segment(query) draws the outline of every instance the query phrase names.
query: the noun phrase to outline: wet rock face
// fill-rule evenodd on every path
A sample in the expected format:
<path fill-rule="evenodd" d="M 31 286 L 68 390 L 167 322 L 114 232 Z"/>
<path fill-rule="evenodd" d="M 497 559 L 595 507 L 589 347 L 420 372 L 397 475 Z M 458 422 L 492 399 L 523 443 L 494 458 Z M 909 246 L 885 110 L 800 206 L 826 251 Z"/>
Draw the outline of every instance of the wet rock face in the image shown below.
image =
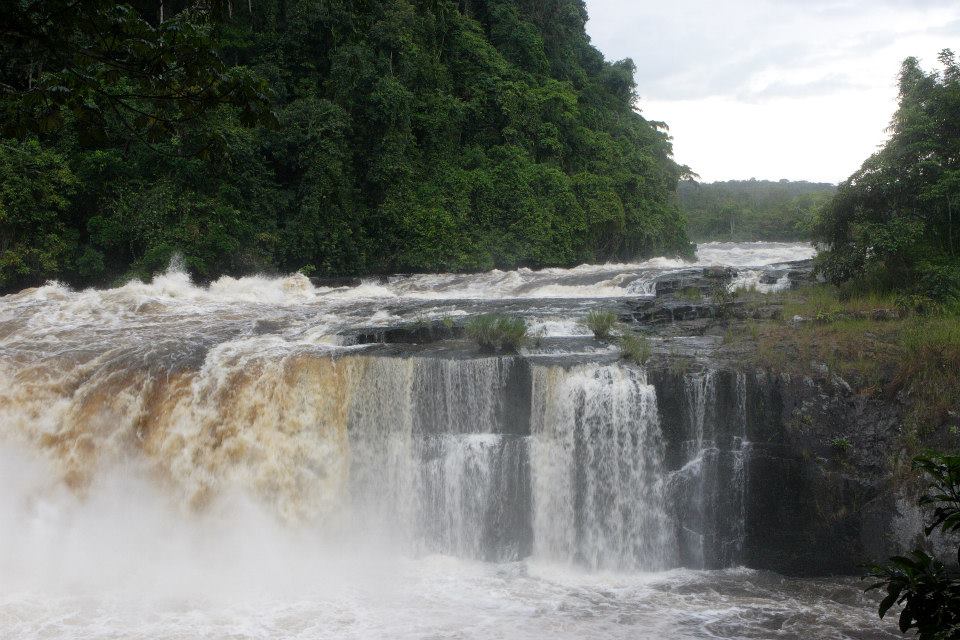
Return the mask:
<path fill-rule="evenodd" d="M 703 295 L 709 295 L 715 288 L 727 286 L 737 274 L 736 270 L 730 267 L 715 266 L 687 271 L 674 275 L 670 275 L 658 278 L 655 287 L 655 297 L 673 296 L 684 291 L 696 291 Z"/>
<path fill-rule="evenodd" d="M 665 462 L 675 489 L 672 501 L 678 521 L 678 543 L 685 566 L 721 567 L 733 564 L 797 575 L 861 572 L 861 564 L 882 558 L 902 548 L 900 526 L 895 522 L 897 497 L 888 463 L 900 422 L 894 407 L 852 395 L 842 381 L 800 379 L 754 371 L 719 370 L 705 386 L 702 374 L 679 374 L 664 366 L 649 373 L 656 387 L 663 435 L 667 442 Z M 698 430 L 700 456 L 692 455 Z M 691 464 L 699 465 L 695 478 L 689 477 Z M 698 394 L 708 396 L 698 409 Z"/>
<path fill-rule="evenodd" d="M 615 492 L 594 506 L 601 516 L 609 498 L 628 514 L 647 489 L 662 482 L 665 520 L 642 520 L 654 529 L 637 535 L 643 541 L 655 534 L 669 539 L 660 546 L 672 550 L 665 566 L 719 568 L 740 565 L 794 575 L 859 573 L 861 565 L 897 552 L 911 536 L 904 518 L 897 516 L 903 493 L 893 486 L 889 459 L 896 443 L 900 420 L 894 406 L 853 394 L 844 381 L 826 374 L 818 379 L 781 375 L 697 357 L 680 367 L 678 357 L 657 356 L 648 361 L 645 381 L 655 390 L 656 443 L 643 445 L 662 447 L 657 470 L 638 487 L 624 489 L 623 469 L 598 471 L 586 479 L 587 459 L 606 460 L 629 445 L 624 434 L 633 432 L 631 426 L 614 439 L 601 423 L 613 414 L 585 395 L 566 417 L 574 434 L 572 467 L 555 481 L 568 482 L 577 527 L 585 527 L 583 500 L 589 490 Z M 544 361 L 533 364 L 526 357 L 472 358 L 425 352 L 417 359 L 411 383 L 412 435 L 424 442 L 423 457 L 438 475 L 428 483 L 440 492 L 428 504 L 446 505 L 452 472 L 461 458 L 482 470 L 484 500 L 461 508 L 482 526 L 469 544 L 471 557 L 514 560 L 534 553 L 535 479 L 531 467 L 535 408 L 541 424 L 545 415 L 534 390 L 547 379 Z M 606 534 L 610 522 L 598 515 L 594 535 Z M 580 364 L 557 362 L 552 371 L 576 371 Z M 563 386 L 553 402 L 564 402 L 568 390 Z M 600 382 L 588 377 L 581 394 Z M 459 532 L 466 525 L 454 527 L 441 519 L 440 525 Z M 539 465 L 555 464 L 541 452 Z M 581 451 L 589 445 L 593 458 Z"/>
<path fill-rule="evenodd" d="M 676 322 L 715 318 L 718 314 L 717 305 L 710 303 L 694 303 L 672 300 L 667 301 L 652 301 L 638 306 L 638 310 L 633 314 L 633 319 L 644 324 L 653 325 L 669 324 Z"/>
<path fill-rule="evenodd" d="M 356 332 L 353 338 L 356 344 L 429 344 L 445 340 L 462 338 L 465 333 L 464 326 L 442 321 L 430 321 L 410 324 L 404 324 L 392 327 L 361 329 Z"/>
<path fill-rule="evenodd" d="M 747 411 L 751 448 L 748 484 L 747 534 L 744 553 L 747 564 L 793 574 L 858 573 L 864 564 L 894 552 L 893 517 L 896 513 L 889 461 L 895 451 L 900 421 L 896 407 L 852 394 L 848 385 L 838 378 L 824 377 L 818 380 L 754 372 L 747 387 Z"/>

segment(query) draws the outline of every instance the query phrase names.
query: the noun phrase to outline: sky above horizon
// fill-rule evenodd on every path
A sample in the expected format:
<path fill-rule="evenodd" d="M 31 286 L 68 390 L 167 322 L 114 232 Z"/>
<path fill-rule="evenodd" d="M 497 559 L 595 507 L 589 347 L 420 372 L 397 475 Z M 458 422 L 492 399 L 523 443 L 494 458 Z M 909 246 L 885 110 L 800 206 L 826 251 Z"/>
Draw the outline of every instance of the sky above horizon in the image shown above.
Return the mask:
<path fill-rule="evenodd" d="M 887 138 L 886 129 L 896 107 L 896 77 L 904 57 L 916 56 L 926 70 L 938 68 L 937 55 L 944 48 L 951 48 L 960 56 L 960 0 L 724 0 L 673 0 L 667 3 L 630 0 L 586 0 L 589 19 L 586 27 L 593 43 L 610 61 L 630 57 L 635 61 L 639 107 L 645 118 L 667 122 L 673 139 L 675 160 L 690 167 L 705 181 L 758 178 L 820 181 L 838 183 L 855 171 Z"/>

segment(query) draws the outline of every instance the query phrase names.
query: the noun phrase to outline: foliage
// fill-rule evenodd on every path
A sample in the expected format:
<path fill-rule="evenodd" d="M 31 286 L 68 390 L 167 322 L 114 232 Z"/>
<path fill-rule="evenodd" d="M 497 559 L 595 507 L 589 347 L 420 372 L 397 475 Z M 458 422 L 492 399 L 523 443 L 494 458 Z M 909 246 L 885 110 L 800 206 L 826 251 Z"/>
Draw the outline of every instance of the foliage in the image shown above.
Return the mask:
<path fill-rule="evenodd" d="M 465 328 L 467 336 L 475 341 L 482 350 L 515 352 L 525 343 L 527 328 L 525 322 L 520 318 L 496 314 L 483 314 L 472 318 L 468 321 Z"/>
<path fill-rule="evenodd" d="M 617 325 L 617 316 L 614 312 L 607 310 L 591 310 L 585 318 L 585 324 L 592 332 L 595 338 L 605 340 L 609 338 L 612 330 Z"/>
<path fill-rule="evenodd" d="M 840 376 L 860 392 L 898 398 L 905 403 L 906 440 L 920 441 L 946 429 L 960 411 L 960 306 L 939 305 L 922 309 L 922 313 L 900 308 L 901 296 L 874 292 L 850 293 L 831 285 L 808 285 L 797 289 L 766 294 L 756 293 L 745 296 L 745 304 L 763 306 L 778 303 L 783 305 L 783 322 L 752 324 L 745 327 L 735 325 L 726 342 L 732 343 L 742 339 L 756 346 L 756 357 L 762 365 L 797 374 L 810 375 L 812 364 L 825 365 L 830 372 Z M 793 322 L 798 315 L 802 321 Z"/>
<path fill-rule="evenodd" d="M 34 142 L 19 143 L 0 143 L 0 287 L 18 282 L 24 277 L 34 273 L 44 277 L 55 277 L 59 265 L 71 260 L 69 231 L 64 220 L 77 180 L 63 156 Z"/>
<path fill-rule="evenodd" d="M 2 4 L 0 23 L 4 24 L 0 46 L 5 64 L 0 68 L 5 94 L 0 106 L 4 134 L 13 136 L 54 131 L 63 127 L 68 117 L 74 119 L 79 134 L 91 143 L 104 140 L 110 123 L 122 125 L 127 134 L 154 142 L 185 133 L 183 126 L 221 103 L 237 106 L 245 122 L 251 124 L 272 122 L 265 84 L 246 69 L 224 65 L 212 39 L 209 13 L 192 6 L 164 16 L 162 2 L 155 12 L 142 13 L 130 5 L 104 0 L 27 0 Z"/>
<path fill-rule="evenodd" d="M 696 241 L 721 240 L 731 241 L 780 240 L 806 240 L 810 238 L 816 214 L 835 192 L 835 185 L 824 183 L 752 180 L 708 183 L 703 184 L 688 180 L 679 183 L 677 192 L 680 204 L 688 222 L 688 232 Z"/>
<path fill-rule="evenodd" d="M 730 290 L 727 285 L 721 282 L 714 285 L 710 291 L 710 297 L 713 302 L 718 305 L 725 305 L 736 300 L 736 292 Z"/>
<path fill-rule="evenodd" d="M 895 604 L 903 606 L 899 619 L 899 628 L 904 633 L 915 629 L 920 640 L 955 640 L 960 637 L 960 576 L 955 569 L 947 569 L 944 564 L 921 549 L 916 549 L 907 555 L 891 557 L 887 563 L 870 567 L 869 576 L 878 579 L 867 590 L 884 589 L 886 594 L 879 606 L 879 617 L 884 617 Z M 921 506 L 932 510 L 931 520 L 924 530 L 927 537 L 937 530 L 946 535 L 960 533 L 960 455 L 928 454 L 914 458 L 914 468 L 926 475 L 930 485 L 919 501 Z M 960 564 L 960 545 L 958 545 L 957 560 Z"/>
<path fill-rule="evenodd" d="M 904 60 L 899 76 L 899 106 L 891 124 L 889 141 L 841 185 L 815 227 L 816 238 L 828 246 L 819 258 L 819 269 L 834 283 L 856 282 L 860 288 L 881 291 L 901 290 L 946 302 L 960 294 L 960 127 L 960 69 L 952 52 L 944 49 L 939 58 L 943 71 L 924 72 L 915 58 Z"/>
<path fill-rule="evenodd" d="M 23 239 L 39 254 L 27 256 L 13 244 L 0 245 L 4 291 L 56 278 L 78 285 L 111 282 L 124 275 L 151 275 L 179 252 L 192 273 L 205 279 L 225 274 L 310 268 L 319 276 L 381 272 L 558 266 L 692 252 L 673 193 L 686 168 L 675 164 L 665 124 L 649 121 L 636 111 L 632 61 L 606 62 L 583 30 L 587 16 L 581 0 L 386 1 L 331 3 L 312 0 L 266 0 L 250 3 L 141 0 L 130 4 L 90 0 L 22 0 L 0 8 L 0 141 L 6 149 L 22 149 L 71 175 L 56 204 L 45 203 L 24 237 L 3 219 L 3 232 Z M 40 194 L 50 189 L 55 171 L 29 170 Z M 4 158 L 5 168 L 29 161 Z"/>
<path fill-rule="evenodd" d="M 847 453 L 852 446 L 852 444 L 848 438 L 844 436 L 840 436 L 832 439 L 830 443 L 832 447 L 841 453 Z"/>
<path fill-rule="evenodd" d="M 649 341 L 645 336 L 639 335 L 632 333 L 626 333 L 620 339 L 619 344 L 621 351 L 621 355 L 624 359 L 644 365 L 651 355 L 651 349 Z"/>
<path fill-rule="evenodd" d="M 702 291 L 697 287 L 685 287 L 679 291 L 677 295 L 679 299 L 690 301 L 700 301 L 703 296 Z"/>

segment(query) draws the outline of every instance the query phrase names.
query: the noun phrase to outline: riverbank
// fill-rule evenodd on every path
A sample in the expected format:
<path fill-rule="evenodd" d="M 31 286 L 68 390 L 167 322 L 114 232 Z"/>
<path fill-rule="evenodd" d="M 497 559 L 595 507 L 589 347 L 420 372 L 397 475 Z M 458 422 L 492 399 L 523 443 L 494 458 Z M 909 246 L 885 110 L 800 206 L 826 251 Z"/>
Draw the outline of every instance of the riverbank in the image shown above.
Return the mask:
<path fill-rule="evenodd" d="M 955 448 L 960 446 L 960 318 L 957 308 L 936 307 L 916 300 L 911 308 L 893 296 L 860 296 L 843 298 L 834 286 L 810 284 L 791 290 L 765 294 L 748 291 L 738 295 L 751 308 L 781 307 L 779 317 L 763 322 L 732 323 L 723 337 L 728 344 L 754 343 L 757 364 L 779 371 L 802 375 L 836 375 L 849 385 L 854 393 L 898 404 L 903 412 L 905 453 L 910 455 L 925 447 Z"/>

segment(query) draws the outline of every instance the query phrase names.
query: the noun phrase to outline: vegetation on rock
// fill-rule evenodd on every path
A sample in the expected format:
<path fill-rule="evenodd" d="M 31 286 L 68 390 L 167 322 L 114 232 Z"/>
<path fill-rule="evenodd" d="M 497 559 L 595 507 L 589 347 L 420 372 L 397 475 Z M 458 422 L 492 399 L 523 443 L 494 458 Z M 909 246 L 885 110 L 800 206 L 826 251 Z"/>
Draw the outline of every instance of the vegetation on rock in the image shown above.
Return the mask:
<path fill-rule="evenodd" d="M 651 354 L 651 349 L 649 341 L 645 336 L 632 333 L 626 333 L 620 338 L 619 343 L 622 358 L 640 364 L 645 364 Z"/>
<path fill-rule="evenodd" d="M 870 576 L 879 580 L 868 588 L 886 590 L 886 595 L 879 605 L 879 616 L 884 617 L 895 604 L 902 606 L 899 618 L 899 629 L 905 633 L 915 629 L 919 640 L 955 640 L 960 638 L 960 574 L 956 567 L 949 568 L 922 549 L 916 549 L 906 555 L 891 557 L 887 563 L 871 567 Z M 937 531 L 946 536 L 960 534 L 960 455 L 929 454 L 917 457 L 914 462 L 914 468 L 924 473 L 930 485 L 919 500 L 920 506 L 931 510 L 931 520 L 923 532 L 928 536 Z M 956 561 L 960 565 L 960 545 L 957 546 Z"/>
<path fill-rule="evenodd" d="M 592 310 L 587 315 L 585 319 L 585 324 L 592 332 L 595 338 L 603 340 L 608 339 L 617 323 L 617 316 L 614 312 L 607 310 Z"/>
<path fill-rule="evenodd" d="M 516 352 L 525 342 L 527 334 L 527 328 L 523 319 L 515 317 L 497 314 L 484 314 L 470 318 L 465 327 L 467 336 L 477 342 L 478 346 L 483 350 L 496 352 L 497 351 Z"/>

